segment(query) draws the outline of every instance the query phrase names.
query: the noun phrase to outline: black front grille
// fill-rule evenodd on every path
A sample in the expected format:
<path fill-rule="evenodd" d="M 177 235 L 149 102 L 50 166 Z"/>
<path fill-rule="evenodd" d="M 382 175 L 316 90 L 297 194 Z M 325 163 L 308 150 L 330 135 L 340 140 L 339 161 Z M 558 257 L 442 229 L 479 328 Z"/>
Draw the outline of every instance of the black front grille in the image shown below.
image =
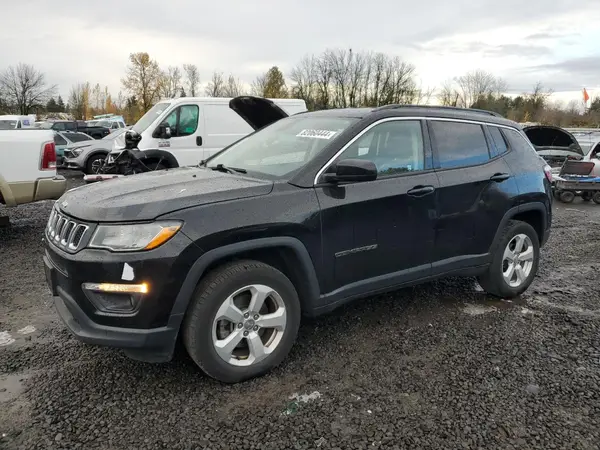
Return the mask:
<path fill-rule="evenodd" d="M 70 218 L 59 212 L 55 206 L 52 211 L 49 218 L 46 229 L 46 236 L 52 244 L 69 252 L 75 252 L 80 249 L 84 238 L 90 229 L 88 225 L 81 223 Z"/>

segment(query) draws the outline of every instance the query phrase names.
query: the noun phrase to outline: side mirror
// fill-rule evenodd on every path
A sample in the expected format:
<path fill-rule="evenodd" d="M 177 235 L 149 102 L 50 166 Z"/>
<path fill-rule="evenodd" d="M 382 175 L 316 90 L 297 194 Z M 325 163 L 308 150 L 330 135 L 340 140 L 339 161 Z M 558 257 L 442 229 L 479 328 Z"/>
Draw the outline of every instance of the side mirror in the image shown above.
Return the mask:
<path fill-rule="evenodd" d="M 329 168 L 329 169 L 323 176 L 323 180 L 327 182 L 337 183 L 342 182 L 360 182 L 376 180 L 378 172 L 376 166 L 372 161 L 356 159 L 346 159 L 340 161 L 334 166 Z"/>
<path fill-rule="evenodd" d="M 152 137 L 163 139 L 170 139 L 171 137 L 171 130 L 170 125 L 166 122 L 162 122 L 157 128 L 154 133 Z"/>

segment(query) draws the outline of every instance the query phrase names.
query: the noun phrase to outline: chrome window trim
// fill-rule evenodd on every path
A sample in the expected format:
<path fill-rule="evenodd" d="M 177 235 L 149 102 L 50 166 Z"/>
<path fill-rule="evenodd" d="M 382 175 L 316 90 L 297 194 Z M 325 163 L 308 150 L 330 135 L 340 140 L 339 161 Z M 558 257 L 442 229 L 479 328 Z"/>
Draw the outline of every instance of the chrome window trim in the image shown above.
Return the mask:
<path fill-rule="evenodd" d="M 318 185 L 318 180 L 331 164 L 350 146 L 359 139 L 367 132 L 374 127 L 380 124 L 393 121 L 434 121 L 443 121 L 475 124 L 493 126 L 513 130 L 519 132 L 524 135 L 523 131 L 513 127 L 482 120 L 481 121 L 468 119 L 446 118 L 427 116 L 408 116 L 406 117 L 390 117 L 381 119 L 371 124 L 354 137 L 323 165 L 314 178 L 313 183 L 313 187 Z M 529 143 L 528 139 L 525 134 L 526 139 Z"/>

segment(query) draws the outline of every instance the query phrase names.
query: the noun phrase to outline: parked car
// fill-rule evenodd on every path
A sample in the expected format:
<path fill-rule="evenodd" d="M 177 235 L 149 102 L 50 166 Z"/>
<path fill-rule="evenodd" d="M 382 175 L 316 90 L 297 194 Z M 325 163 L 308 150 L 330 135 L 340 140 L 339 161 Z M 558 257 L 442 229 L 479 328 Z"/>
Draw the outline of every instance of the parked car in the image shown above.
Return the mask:
<path fill-rule="evenodd" d="M 107 154 L 116 148 L 120 141 L 118 138 L 129 128 L 121 128 L 112 132 L 100 140 L 87 141 L 69 145 L 65 150 L 64 168 L 83 171 L 86 174 L 96 174 L 102 166 Z"/>
<path fill-rule="evenodd" d="M 25 128 L 29 128 L 33 127 L 36 119 L 36 114 L 31 114 L 29 115 L 0 115 L 0 130 L 20 129 Z"/>
<path fill-rule="evenodd" d="M 562 166 L 566 160 L 581 160 L 584 156 L 584 152 L 577 140 L 572 134 L 563 128 L 545 125 L 523 126 L 523 130 L 537 151 L 547 162 L 552 169 L 552 173 L 555 177 L 559 174 Z"/>
<path fill-rule="evenodd" d="M 64 192 L 66 187 L 66 179 L 56 173 L 56 154 L 52 131 L 17 129 L 15 130 L 0 130 L 0 179 L 0 203 L 10 207 L 42 200 L 59 198 Z"/>
<path fill-rule="evenodd" d="M 81 132 L 66 131 L 62 132 L 54 131 L 54 140 L 56 148 L 57 158 L 57 167 L 63 167 L 64 163 L 64 153 L 66 149 L 72 146 L 82 144 L 85 142 L 97 141 L 89 135 Z"/>
<path fill-rule="evenodd" d="M 95 126 L 90 126 L 84 121 L 55 120 L 53 121 L 49 121 L 41 124 L 40 128 L 47 129 L 51 129 L 57 131 L 78 131 L 87 134 L 95 139 L 101 139 L 111 132 L 110 128 Z"/>
<path fill-rule="evenodd" d="M 89 126 L 99 126 L 108 128 L 112 130 L 112 131 L 124 128 L 126 127 L 125 121 L 123 117 L 111 114 L 106 114 L 102 115 L 94 116 L 94 120 L 87 121 Z"/>
<path fill-rule="evenodd" d="M 302 315 L 313 316 L 325 313 L 349 301 L 446 276 L 476 276 L 486 293 L 512 299 L 527 290 L 537 273 L 541 249 L 550 234 L 552 217 L 551 169 L 536 152 L 518 124 L 488 112 L 454 108 L 393 105 L 376 108 L 324 110 L 282 117 L 271 102 L 254 102 L 245 109 L 245 119 L 258 130 L 208 158 L 201 166 L 150 172 L 80 187 L 63 195 L 51 212 L 45 233 L 44 268 L 57 311 L 72 333 L 86 343 L 124 348 L 132 358 L 156 362 L 170 360 L 179 334 L 191 358 L 211 377 L 231 384 L 263 374 L 282 362 L 294 344 Z"/>

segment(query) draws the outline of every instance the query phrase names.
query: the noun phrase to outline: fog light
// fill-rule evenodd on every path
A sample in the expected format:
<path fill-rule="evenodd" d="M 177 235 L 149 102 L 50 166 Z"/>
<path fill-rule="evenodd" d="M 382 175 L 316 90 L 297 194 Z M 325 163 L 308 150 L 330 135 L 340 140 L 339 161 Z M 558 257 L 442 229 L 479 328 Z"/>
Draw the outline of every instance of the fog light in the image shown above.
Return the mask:
<path fill-rule="evenodd" d="M 83 288 L 90 291 L 100 292 L 115 293 L 147 294 L 149 290 L 147 283 L 137 284 L 125 284 L 103 283 L 84 283 Z"/>
<path fill-rule="evenodd" d="M 147 283 L 137 284 L 92 283 L 84 283 L 82 286 L 84 294 L 97 310 L 96 314 L 107 315 L 129 315 L 135 313 L 144 295 L 148 293 L 149 289 Z"/>

